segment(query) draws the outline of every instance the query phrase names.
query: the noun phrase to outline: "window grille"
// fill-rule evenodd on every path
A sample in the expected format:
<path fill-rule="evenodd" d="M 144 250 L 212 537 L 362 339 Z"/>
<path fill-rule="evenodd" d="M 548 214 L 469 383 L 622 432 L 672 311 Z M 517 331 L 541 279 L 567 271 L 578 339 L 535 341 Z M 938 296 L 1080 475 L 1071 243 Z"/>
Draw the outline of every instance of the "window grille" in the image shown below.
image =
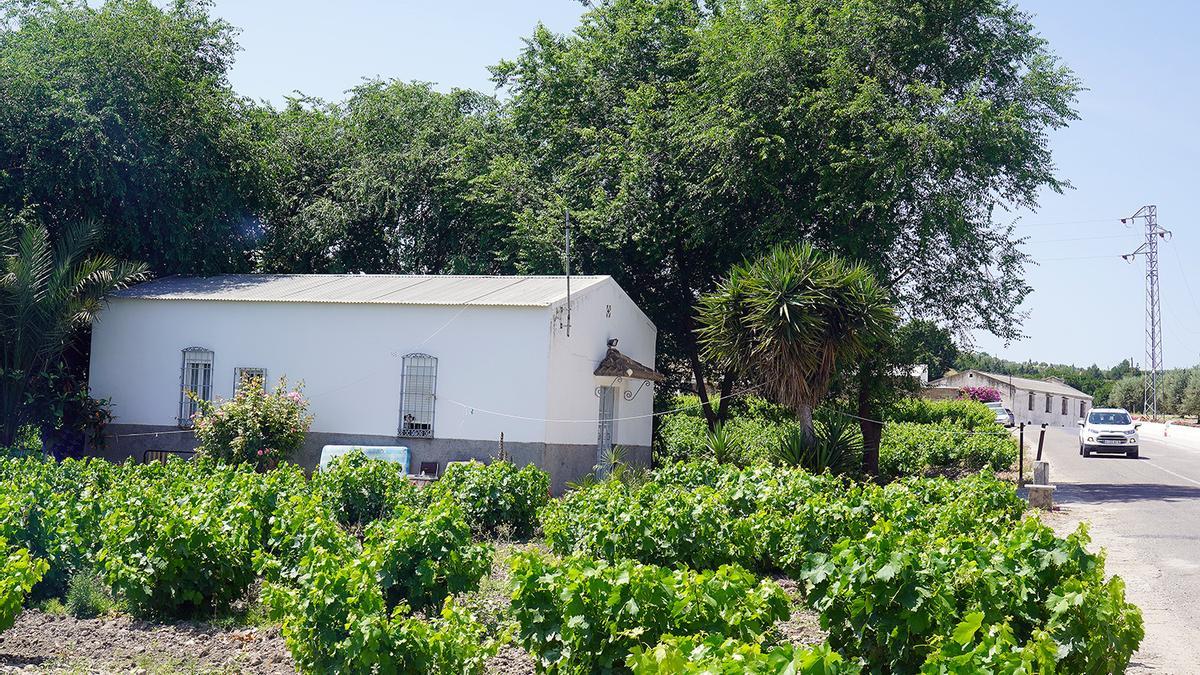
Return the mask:
<path fill-rule="evenodd" d="M 1045 412 L 1050 413 L 1052 409 L 1052 396 L 1047 393 L 1046 398 Z"/>
<path fill-rule="evenodd" d="M 235 397 L 242 387 L 243 383 L 252 378 L 257 378 L 261 382 L 264 389 L 266 388 L 266 371 L 264 368 L 252 367 L 235 367 L 234 390 Z"/>
<path fill-rule="evenodd" d="M 180 426 L 191 427 L 191 417 L 198 411 L 198 405 L 189 394 L 193 394 L 205 401 L 212 401 L 212 380 L 214 353 L 210 350 L 198 347 L 189 347 L 182 351 L 179 421 Z"/>
<path fill-rule="evenodd" d="M 1085 416 L 1086 405 L 1086 401 L 1080 401 L 1079 410 L 1079 417 L 1082 418 Z"/>
<path fill-rule="evenodd" d="M 437 358 L 426 354 L 408 354 L 403 357 L 402 364 L 401 400 L 399 436 L 406 437 L 432 438 L 434 434 L 434 424 L 437 370 Z"/>
<path fill-rule="evenodd" d="M 1062 400 L 1061 411 L 1061 415 L 1068 415 L 1068 399 L 1064 396 Z"/>
<path fill-rule="evenodd" d="M 1031 391 L 1028 396 L 1028 411 L 1034 411 L 1034 395 Z"/>

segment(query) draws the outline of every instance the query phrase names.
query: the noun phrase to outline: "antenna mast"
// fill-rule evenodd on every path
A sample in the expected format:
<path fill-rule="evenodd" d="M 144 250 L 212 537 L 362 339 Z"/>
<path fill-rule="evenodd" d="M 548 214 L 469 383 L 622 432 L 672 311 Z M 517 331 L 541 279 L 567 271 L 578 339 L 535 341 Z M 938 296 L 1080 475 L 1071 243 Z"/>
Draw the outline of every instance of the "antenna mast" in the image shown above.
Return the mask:
<path fill-rule="evenodd" d="M 564 262 L 566 278 L 567 300 L 567 310 L 566 333 L 567 337 L 570 337 L 571 321 L 571 284 L 570 261 L 571 235 L 571 225 L 569 216 L 569 212 L 564 206 L 565 228 L 565 251 Z"/>
<path fill-rule="evenodd" d="M 1157 209 L 1155 205 L 1146 205 L 1130 217 L 1120 219 L 1125 224 L 1140 218 L 1145 222 L 1145 241 L 1134 252 L 1122 256 L 1128 263 L 1141 254 L 1145 259 L 1146 326 L 1145 331 L 1146 362 L 1147 370 L 1144 382 L 1144 413 L 1152 419 L 1158 419 L 1159 390 L 1163 366 L 1162 342 L 1161 299 L 1159 284 L 1158 240 L 1170 240 L 1172 232 L 1159 227 L 1157 219 Z"/>

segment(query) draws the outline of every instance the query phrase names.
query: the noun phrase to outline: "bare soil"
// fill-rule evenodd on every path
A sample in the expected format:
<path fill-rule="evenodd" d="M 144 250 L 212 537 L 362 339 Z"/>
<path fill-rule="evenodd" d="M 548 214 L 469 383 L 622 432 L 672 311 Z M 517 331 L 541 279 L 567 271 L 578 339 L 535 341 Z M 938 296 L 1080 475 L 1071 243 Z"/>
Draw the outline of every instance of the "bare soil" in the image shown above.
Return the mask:
<path fill-rule="evenodd" d="M 228 630 L 197 622 L 161 624 L 137 620 L 124 616 L 82 620 L 31 609 L 23 612 L 12 627 L 0 635 L 0 673 L 104 674 L 129 673 L 152 675 L 171 673 L 244 673 L 255 675 L 281 675 L 295 672 L 290 655 L 278 630 L 251 628 Z"/>
<path fill-rule="evenodd" d="M 0 634 L 0 675 L 19 673 L 122 675 L 211 674 L 286 675 L 296 671 L 278 627 L 227 629 L 201 622 L 157 623 L 120 616 L 83 620 L 30 608 L 21 614 L 13 627 Z M 534 544 L 498 544 L 492 570 L 477 591 L 460 596 L 459 601 L 476 613 L 494 636 L 516 630 L 507 614 L 511 602 L 507 559 L 514 551 L 538 545 Z M 814 613 L 803 606 L 797 583 L 783 576 L 774 578 L 793 599 L 795 608 L 790 619 L 775 626 L 778 641 L 800 645 L 819 643 L 827 638 Z M 488 662 L 486 670 L 490 675 L 531 675 L 536 672 L 534 658 L 517 645 L 509 644 Z"/>

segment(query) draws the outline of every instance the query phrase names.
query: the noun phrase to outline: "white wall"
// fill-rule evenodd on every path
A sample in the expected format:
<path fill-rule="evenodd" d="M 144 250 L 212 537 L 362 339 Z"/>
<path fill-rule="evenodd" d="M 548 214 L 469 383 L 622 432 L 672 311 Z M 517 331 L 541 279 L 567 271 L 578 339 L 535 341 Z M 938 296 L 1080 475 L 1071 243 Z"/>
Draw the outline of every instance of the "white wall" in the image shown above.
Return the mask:
<path fill-rule="evenodd" d="M 597 442 L 599 403 L 595 390 L 598 385 L 612 385 L 615 378 L 594 376 L 593 372 L 606 352 L 608 339 L 619 339 L 617 347 L 624 354 L 648 366 L 655 366 L 656 328 L 614 280 L 609 279 L 572 296 L 571 335 L 567 337 L 565 327 L 565 300 L 552 307 L 549 340 L 549 366 L 547 420 L 585 420 L 578 422 L 550 421 L 546 423 L 546 442 L 595 446 Z M 623 398 L 624 391 L 636 391 L 642 380 L 623 380 L 617 393 L 616 414 L 616 444 L 628 446 L 649 446 L 651 441 L 654 392 L 653 383 L 647 383 L 631 402 Z"/>
<path fill-rule="evenodd" d="M 291 381 L 303 380 L 314 418 L 313 431 L 395 436 L 398 425 L 401 358 L 408 352 L 424 352 L 439 358 L 435 437 L 494 440 L 502 430 L 509 441 L 543 442 L 545 430 L 543 423 L 476 413 L 451 401 L 539 420 L 547 416 L 547 367 L 549 310 L 538 307 L 477 307 L 170 301 L 117 298 L 102 313 L 93 328 L 90 383 L 97 398 L 111 398 L 118 424 L 175 426 L 179 403 L 181 350 L 192 345 L 214 350 L 214 397 L 232 397 L 235 367 L 266 367 L 270 385 L 284 374 Z"/>

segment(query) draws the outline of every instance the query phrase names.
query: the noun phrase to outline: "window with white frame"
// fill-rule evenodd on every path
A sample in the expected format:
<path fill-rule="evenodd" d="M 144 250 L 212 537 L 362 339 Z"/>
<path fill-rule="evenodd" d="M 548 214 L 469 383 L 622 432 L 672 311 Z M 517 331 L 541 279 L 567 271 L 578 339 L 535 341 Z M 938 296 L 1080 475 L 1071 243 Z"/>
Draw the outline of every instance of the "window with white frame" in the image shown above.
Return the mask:
<path fill-rule="evenodd" d="M 407 437 L 421 437 L 432 438 L 434 434 L 434 422 L 437 370 L 437 359 L 427 354 L 414 353 L 403 356 L 402 363 L 400 424 L 398 436 Z"/>
<path fill-rule="evenodd" d="M 199 347 L 190 347 L 182 350 L 182 356 L 179 419 L 180 426 L 191 426 L 191 419 L 198 409 L 198 405 L 191 395 L 205 401 L 212 401 L 212 386 L 214 353 L 210 350 Z"/>
<path fill-rule="evenodd" d="M 264 368 L 252 367 L 235 367 L 234 390 L 235 397 L 242 387 L 244 383 L 251 379 L 258 379 L 264 388 L 266 387 L 266 371 Z"/>

